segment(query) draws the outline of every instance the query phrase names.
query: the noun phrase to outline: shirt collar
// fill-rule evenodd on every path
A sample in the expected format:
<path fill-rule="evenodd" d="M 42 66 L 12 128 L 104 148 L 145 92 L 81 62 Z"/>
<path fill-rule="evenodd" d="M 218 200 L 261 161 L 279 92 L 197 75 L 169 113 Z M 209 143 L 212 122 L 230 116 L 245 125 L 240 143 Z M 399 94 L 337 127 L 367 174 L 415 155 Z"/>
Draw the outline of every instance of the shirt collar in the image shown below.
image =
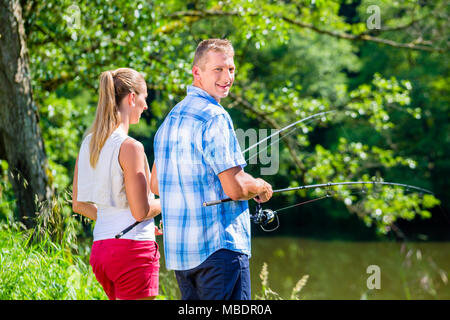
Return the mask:
<path fill-rule="evenodd" d="M 188 85 L 187 88 L 187 95 L 196 96 L 204 98 L 208 100 L 212 103 L 217 105 L 220 106 L 220 104 L 208 93 L 204 90 L 196 86 L 190 85 Z"/>

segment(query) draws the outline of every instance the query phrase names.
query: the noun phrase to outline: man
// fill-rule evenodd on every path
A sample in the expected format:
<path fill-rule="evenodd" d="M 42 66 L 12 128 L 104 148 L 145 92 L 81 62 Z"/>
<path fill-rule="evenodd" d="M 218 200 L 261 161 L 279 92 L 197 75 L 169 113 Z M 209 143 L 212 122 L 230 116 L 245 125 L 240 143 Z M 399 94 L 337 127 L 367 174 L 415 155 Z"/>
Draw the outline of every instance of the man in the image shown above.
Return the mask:
<path fill-rule="evenodd" d="M 199 44 L 195 53 L 193 68 L 193 85 L 187 87 L 187 96 L 173 108 L 157 131 L 154 142 L 155 161 L 152 172 L 152 192 L 160 195 L 164 230 L 164 243 L 166 268 L 174 269 L 183 299 L 250 299 L 250 279 L 248 259 L 250 255 L 250 220 L 247 200 L 253 198 L 260 202 L 268 201 L 272 195 L 271 185 L 260 178 L 256 179 L 241 170 L 246 164 L 238 143 L 230 116 L 219 103 L 221 99 L 227 97 L 234 80 L 235 71 L 233 47 L 229 41 L 217 39 L 204 40 Z M 235 200 L 215 206 L 203 207 L 202 202 L 229 197 Z"/>

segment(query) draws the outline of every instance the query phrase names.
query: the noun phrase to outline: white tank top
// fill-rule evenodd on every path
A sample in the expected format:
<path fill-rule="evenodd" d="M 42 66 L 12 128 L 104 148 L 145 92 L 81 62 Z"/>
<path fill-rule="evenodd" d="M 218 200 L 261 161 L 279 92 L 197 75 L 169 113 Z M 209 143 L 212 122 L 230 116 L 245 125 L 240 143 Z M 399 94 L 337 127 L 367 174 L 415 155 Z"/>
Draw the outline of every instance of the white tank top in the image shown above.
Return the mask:
<path fill-rule="evenodd" d="M 89 146 L 92 134 L 89 134 L 82 142 L 78 159 L 78 170 L 77 201 L 93 203 L 97 205 L 97 220 L 95 224 L 93 235 L 95 241 L 115 238 L 115 235 L 136 221 L 132 216 L 126 196 L 123 174 L 119 161 L 119 153 L 121 145 L 129 136 L 120 128 L 117 128 L 106 141 L 100 153 L 96 167 L 92 168 L 90 164 L 90 157 Z M 130 231 L 121 237 L 124 239 L 141 240 L 151 240 L 155 241 L 154 228 L 154 220 L 150 219 L 140 223 Z M 150 172 L 147 160 L 146 163 L 146 169 L 150 178 Z M 150 192 L 149 199 L 154 199 L 154 195 Z"/>

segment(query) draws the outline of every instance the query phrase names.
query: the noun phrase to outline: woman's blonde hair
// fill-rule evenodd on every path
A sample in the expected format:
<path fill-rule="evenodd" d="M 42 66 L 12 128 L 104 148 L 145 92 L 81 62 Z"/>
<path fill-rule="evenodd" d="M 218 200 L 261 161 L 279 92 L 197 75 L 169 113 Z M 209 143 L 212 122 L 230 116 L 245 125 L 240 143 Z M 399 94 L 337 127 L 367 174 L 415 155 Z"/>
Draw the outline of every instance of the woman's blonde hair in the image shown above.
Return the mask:
<path fill-rule="evenodd" d="M 95 168 L 102 148 L 109 137 L 118 126 L 120 122 L 120 116 L 119 107 L 123 98 L 132 92 L 139 94 L 139 86 L 145 83 L 144 77 L 134 69 L 128 68 L 121 68 L 114 70 L 109 70 L 104 72 L 100 75 L 99 92 L 99 99 L 95 119 L 88 133 L 92 133 L 90 144 L 90 165 Z"/>

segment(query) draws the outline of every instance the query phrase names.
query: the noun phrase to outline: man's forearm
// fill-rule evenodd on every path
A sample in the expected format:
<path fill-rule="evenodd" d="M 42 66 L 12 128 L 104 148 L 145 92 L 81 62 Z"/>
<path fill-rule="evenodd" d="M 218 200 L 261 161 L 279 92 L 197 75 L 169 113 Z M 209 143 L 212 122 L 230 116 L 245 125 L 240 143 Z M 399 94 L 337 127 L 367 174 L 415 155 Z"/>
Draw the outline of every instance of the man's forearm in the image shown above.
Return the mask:
<path fill-rule="evenodd" d="M 251 199 L 264 192 L 265 188 L 263 179 L 253 178 L 250 174 L 244 173 L 239 180 L 239 189 L 235 195 L 238 199 L 233 200 L 247 200 Z"/>
<path fill-rule="evenodd" d="M 243 171 L 241 167 L 237 166 L 227 170 L 219 174 L 219 178 L 223 187 L 225 194 L 233 200 L 248 200 L 253 198 L 265 192 L 268 184 L 263 180 L 259 178 L 255 178 L 248 174 Z"/>

